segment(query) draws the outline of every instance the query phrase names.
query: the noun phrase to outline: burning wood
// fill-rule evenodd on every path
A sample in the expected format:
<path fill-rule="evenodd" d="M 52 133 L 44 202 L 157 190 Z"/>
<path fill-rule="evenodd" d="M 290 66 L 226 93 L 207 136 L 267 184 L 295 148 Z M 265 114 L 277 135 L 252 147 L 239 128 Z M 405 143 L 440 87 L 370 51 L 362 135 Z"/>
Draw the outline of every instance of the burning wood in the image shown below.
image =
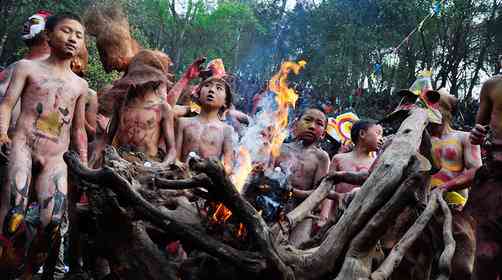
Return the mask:
<path fill-rule="evenodd" d="M 226 208 L 223 204 L 224 203 L 219 203 L 218 205 L 217 203 L 216 209 L 211 217 L 211 222 L 216 223 L 226 223 L 231 216 L 232 216 L 232 212 Z"/>

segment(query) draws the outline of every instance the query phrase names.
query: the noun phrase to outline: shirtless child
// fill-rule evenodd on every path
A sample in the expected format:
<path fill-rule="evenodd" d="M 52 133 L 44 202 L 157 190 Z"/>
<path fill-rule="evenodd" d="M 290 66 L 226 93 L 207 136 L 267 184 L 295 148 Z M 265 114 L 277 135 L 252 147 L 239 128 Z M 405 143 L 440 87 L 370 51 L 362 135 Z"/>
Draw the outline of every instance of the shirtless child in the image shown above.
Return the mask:
<path fill-rule="evenodd" d="M 453 218 L 453 236 L 456 242 L 456 248 L 452 263 L 453 268 L 451 278 L 456 280 L 465 279 L 471 279 L 472 270 L 474 263 L 474 238 L 472 230 L 471 219 L 467 216 L 461 210 L 465 204 L 468 195 L 467 188 L 471 186 L 473 181 L 475 172 L 481 165 L 481 158 L 480 147 L 477 145 L 472 145 L 469 139 L 469 133 L 456 130 L 451 127 L 452 120 L 457 106 L 457 99 L 451 95 L 444 89 L 440 89 L 439 110 L 442 116 L 442 120 L 440 124 L 431 123 L 428 127 L 431 136 L 432 148 L 432 157 L 434 164 L 440 168 L 438 172 L 432 175 L 431 186 L 445 191 L 446 201 L 457 210 L 452 210 Z"/>
<path fill-rule="evenodd" d="M 9 237 L 16 233 L 24 217 L 29 196 L 31 179 L 34 178 L 34 185 L 40 210 L 40 224 L 38 232 L 29 249 L 27 265 L 23 268 L 25 275 L 32 275 L 34 265 L 40 265 L 44 260 L 48 247 L 40 244 L 50 244 L 53 234 L 58 228 L 65 209 L 67 190 L 67 167 L 62 156 L 68 149 L 71 137 L 83 163 L 87 165 L 87 137 L 85 129 L 85 100 L 88 89 L 87 83 L 71 71 L 70 62 L 78 54 L 84 43 L 84 28 L 77 16 L 68 13 L 48 18 L 46 27 L 51 53 L 48 59 L 35 61 L 25 60 L 19 62 L 13 74 L 11 83 L 4 99 L 0 105 L 0 145 L 11 144 L 11 148 L 6 186 L 2 191 L 11 192 L 13 203 L 5 206 L 2 202 L 2 207 L 10 208 L 6 217 L 0 217 L 4 236 Z M 20 98 L 21 112 L 11 140 L 7 134 L 11 117 L 12 108 Z"/>
<path fill-rule="evenodd" d="M 293 133 L 296 141 L 282 145 L 280 154 L 275 164 L 285 171 L 289 169 L 291 174 L 288 180 L 292 186 L 292 191 L 295 202 L 295 206 L 299 205 L 310 194 L 320 181 L 327 173 L 329 169 L 329 157 L 327 153 L 315 145 L 324 137 L 327 123 L 327 119 L 322 111 L 315 109 L 307 109 L 301 116 L 298 121 L 294 124 Z M 290 243 L 294 246 L 298 246 L 309 239 L 312 231 L 312 219 L 305 219 L 294 228 L 290 236 Z"/>
<path fill-rule="evenodd" d="M 459 191 L 454 194 L 446 193 L 447 201 L 451 204 L 456 204 L 460 207 L 463 207 L 467 199 L 467 187 L 471 186 L 467 183 L 472 183 L 475 171 L 481 166 L 481 158 L 480 147 L 477 145 L 472 145 L 469 139 L 469 133 L 456 130 L 451 127 L 452 118 L 457 106 L 457 99 L 445 90 L 439 90 L 440 96 L 439 107 L 442 117 L 442 124 L 429 124 L 428 129 L 431 135 L 432 145 L 432 156 L 435 164 L 441 169 L 432 176 L 431 186 L 441 188 L 447 191 Z"/>
<path fill-rule="evenodd" d="M 376 158 L 373 154 L 378 150 L 383 140 L 382 136 L 383 132 L 383 128 L 378 124 L 368 121 L 357 121 L 353 126 L 351 130 L 351 139 L 355 146 L 351 152 L 346 153 L 336 154 L 331 161 L 330 172 L 347 171 L 362 175 L 367 174 L 369 170 Z M 322 206 L 319 225 L 321 228 L 327 221 L 329 219 L 333 209 L 334 209 L 338 206 L 334 204 L 334 200 L 329 199 L 324 201 Z M 349 193 L 360 186 L 346 183 L 338 183 L 335 189 L 336 193 Z"/>
<path fill-rule="evenodd" d="M 502 276 L 502 269 L 500 265 L 500 259 L 502 255 L 502 247 L 500 222 L 502 218 L 502 209 L 499 204 L 502 199 L 502 175 L 501 171 L 502 163 L 502 75 L 497 75 L 484 83 L 480 95 L 480 105 L 476 120 L 476 125 L 470 135 L 471 142 L 476 145 L 481 143 L 486 152 L 486 156 L 483 160 L 483 166 L 477 171 L 469 199 L 463 211 L 467 214 L 472 216 L 476 221 L 476 256 L 473 279 L 493 280 L 498 279 Z"/>
<path fill-rule="evenodd" d="M 109 135 L 111 144 L 116 147 L 129 147 L 135 151 L 144 153 L 148 160 L 165 164 L 171 163 L 175 160 L 176 154 L 174 139 L 173 112 L 170 105 L 166 101 L 166 96 L 168 84 L 167 73 L 170 61 L 167 55 L 158 51 L 142 50 L 132 60 L 126 75 L 114 84 L 114 86 L 128 85 L 129 88 L 123 103 L 120 107 L 111 121 Z M 165 142 L 166 150 L 163 155 L 159 147 L 162 138 Z"/>
<path fill-rule="evenodd" d="M 196 92 L 201 111 L 199 115 L 194 117 L 187 117 L 179 118 L 177 124 L 176 144 L 177 146 L 177 159 L 184 162 L 188 159 L 188 155 L 192 152 L 205 159 L 212 158 L 223 159 L 223 163 L 225 167 L 225 171 L 230 174 L 232 167 L 232 156 L 233 152 L 232 141 L 232 135 L 233 131 L 232 127 L 224 123 L 221 119 L 221 115 L 232 103 L 232 96 L 231 87 L 227 80 L 222 64 L 219 69 L 212 70 L 212 75 L 201 82 Z M 218 65 L 221 61 L 218 63 L 208 65 Z"/>

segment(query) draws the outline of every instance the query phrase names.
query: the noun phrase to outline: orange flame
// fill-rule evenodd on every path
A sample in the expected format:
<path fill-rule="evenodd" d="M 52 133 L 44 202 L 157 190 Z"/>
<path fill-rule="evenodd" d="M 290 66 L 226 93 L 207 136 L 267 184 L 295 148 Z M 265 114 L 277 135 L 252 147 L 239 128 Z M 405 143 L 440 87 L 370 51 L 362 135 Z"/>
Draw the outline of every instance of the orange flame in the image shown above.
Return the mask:
<path fill-rule="evenodd" d="M 215 222 L 225 222 L 232 216 L 232 212 L 227 208 L 222 204 L 224 203 L 219 203 L 216 207 L 216 209 L 212 217 L 212 220 Z"/>
<path fill-rule="evenodd" d="M 288 115 L 290 106 L 294 108 L 298 97 L 294 89 L 289 88 L 287 84 L 287 77 L 291 71 L 297 75 L 301 69 L 305 67 L 306 61 L 301 60 L 298 63 L 289 61 L 283 63 L 279 72 L 275 74 L 269 82 L 269 89 L 276 94 L 276 101 L 278 105 L 278 109 L 275 113 L 275 126 L 273 130 L 275 131 L 271 144 L 271 153 L 274 158 L 278 157 L 280 153 L 280 148 L 282 144 L 287 136 L 285 129 L 288 125 Z"/>
<path fill-rule="evenodd" d="M 232 177 L 232 181 L 234 184 L 238 192 L 241 192 L 244 185 L 246 181 L 248 176 L 251 172 L 253 168 L 252 166 L 252 162 L 251 157 L 249 152 L 244 146 L 240 146 L 239 151 L 238 160 L 238 164 L 233 176 Z"/>
<path fill-rule="evenodd" d="M 240 222 L 239 227 L 237 231 L 236 236 L 239 238 L 243 237 L 247 232 L 246 228 L 242 222 L 241 224 Z"/>

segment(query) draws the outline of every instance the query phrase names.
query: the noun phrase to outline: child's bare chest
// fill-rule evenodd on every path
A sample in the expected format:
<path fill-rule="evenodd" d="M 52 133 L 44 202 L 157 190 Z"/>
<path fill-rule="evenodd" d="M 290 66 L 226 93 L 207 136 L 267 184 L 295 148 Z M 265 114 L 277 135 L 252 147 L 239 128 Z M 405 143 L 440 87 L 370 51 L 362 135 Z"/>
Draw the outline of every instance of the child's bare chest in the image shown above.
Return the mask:
<path fill-rule="evenodd" d="M 200 147 L 212 147 L 221 146 L 224 140 L 223 129 L 220 125 L 214 124 L 203 124 L 199 122 L 191 122 L 185 129 L 185 134 L 187 139 L 192 145 L 196 145 Z"/>
<path fill-rule="evenodd" d="M 159 106 L 147 107 L 129 107 L 125 106 L 121 112 L 120 116 L 121 126 L 134 126 L 143 129 L 147 129 L 147 130 L 156 128 L 160 125 L 161 115 Z"/>
<path fill-rule="evenodd" d="M 463 149 L 460 137 L 450 136 L 452 137 L 447 137 L 443 139 L 433 139 L 432 143 L 434 159 L 438 162 L 446 161 L 451 162 L 461 162 L 463 159 Z"/>
<path fill-rule="evenodd" d="M 285 159 L 281 165 L 281 169 L 288 169 L 288 167 L 295 177 L 302 177 L 306 176 L 309 177 L 314 175 L 317 169 L 318 165 L 318 158 L 315 152 L 308 150 L 298 151 L 292 150 L 294 149 L 290 149 L 286 151 Z"/>
<path fill-rule="evenodd" d="M 364 171 L 368 171 L 371 166 L 372 162 L 373 164 L 373 159 L 363 160 L 355 160 L 351 158 L 346 158 L 340 160 L 336 163 L 339 171 L 352 171 L 357 172 Z"/>
<path fill-rule="evenodd" d="M 60 78 L 55 78 L 47 76 L 41 76 L 39 77 L 30 77 L 27 85 L 22 97 L 22 102 L 29 106 L 33 106 L 37 109 L 37 113 L 40 113 L 40 110 L 47 111 L 67 110 L 72 112 L 78 97 L 81 93 L 82 89 L 71 80 Z"/>

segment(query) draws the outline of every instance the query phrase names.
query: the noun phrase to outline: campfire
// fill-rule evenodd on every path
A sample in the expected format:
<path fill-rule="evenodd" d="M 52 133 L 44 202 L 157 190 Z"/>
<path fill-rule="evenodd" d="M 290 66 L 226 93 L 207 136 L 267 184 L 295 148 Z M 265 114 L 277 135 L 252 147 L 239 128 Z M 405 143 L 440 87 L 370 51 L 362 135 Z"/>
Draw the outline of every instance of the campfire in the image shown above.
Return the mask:
<path fill-rule="evenodd" d="M 293 89 L 288 87 L 287 81 L 288 75 L 292 72 L 296 75 L 306 65 L 306 61 L 293 62 L 287 61 L 282 64 L 279 71 L 269 80 L 269 89 L 274 102 L 269 102 L 264 105 L 264 109 L 253 117 L 253 121 L 243 137 L 238 149 L 235 165 L 231 179 L 238 192 L 242 193 L 248 184 L 259 191 L 250 190 L 251 195 L 246 195 L 252 204 L 271 221 L 280 218 L 279 214 L 284 208 L 283 202 L 288 200 L 290 196 L 285 186 L 286 174 L 273 168 L 270 163 L 280 155 L 281 146 L 288 135 L 288 117 L 290 108 L 294 108 L 299 95 Z M 231 232 L 233 236 L 242 240 L 246 238 L 246 230 L 245 225 L 232 219 L 232 212 L 221 203 L 208 206 L 209 221 L 211 228 L 224 236 Z M 248 180 L 254 176 L 260 179 L 252 181 Z"/>

